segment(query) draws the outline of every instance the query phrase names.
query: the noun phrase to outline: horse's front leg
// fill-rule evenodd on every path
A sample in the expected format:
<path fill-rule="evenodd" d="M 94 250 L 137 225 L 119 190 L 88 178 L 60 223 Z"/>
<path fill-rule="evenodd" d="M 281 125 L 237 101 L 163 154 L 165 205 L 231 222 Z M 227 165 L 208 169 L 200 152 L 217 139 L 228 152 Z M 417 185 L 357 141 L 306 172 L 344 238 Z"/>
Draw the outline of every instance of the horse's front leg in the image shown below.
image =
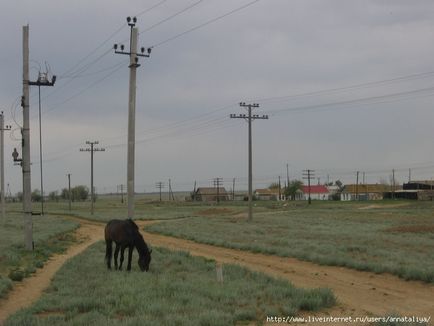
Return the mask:
<path fill-rule="evenodd" d="M 114 261 L 115 269 L 118 269 L 118 257 L 120 246 L 121 245 L 116 244 L 114 256 Z"/>
<path fill-rule="evenodd" d="M 122 268 L 122 266 L 124 259 L 124 252 L 126 247 L 124 246 L 121 247 L 121 252 L 120 261 L 119 270 L 123 269 Z"/>
<path fill-rule="evenodd" d="M 135 246 L 131 246 L 127 249 L 129 249 L 128 254 L 128 260 L 127 271 L 130 271 L 131 269 L 132 254 L 134 247 Z"/>

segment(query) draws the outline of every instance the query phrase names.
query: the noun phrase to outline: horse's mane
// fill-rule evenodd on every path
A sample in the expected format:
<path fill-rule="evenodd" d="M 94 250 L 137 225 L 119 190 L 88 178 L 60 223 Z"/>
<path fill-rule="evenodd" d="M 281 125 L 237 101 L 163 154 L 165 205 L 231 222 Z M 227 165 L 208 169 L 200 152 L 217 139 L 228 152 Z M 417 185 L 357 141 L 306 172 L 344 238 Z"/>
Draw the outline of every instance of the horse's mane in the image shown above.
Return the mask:
<path fill-rule="evenodd" d="M 126 220 L 126 221 L 138 231 L 139 228 L 138 227 L 136 223 L 130 218 Z"/>

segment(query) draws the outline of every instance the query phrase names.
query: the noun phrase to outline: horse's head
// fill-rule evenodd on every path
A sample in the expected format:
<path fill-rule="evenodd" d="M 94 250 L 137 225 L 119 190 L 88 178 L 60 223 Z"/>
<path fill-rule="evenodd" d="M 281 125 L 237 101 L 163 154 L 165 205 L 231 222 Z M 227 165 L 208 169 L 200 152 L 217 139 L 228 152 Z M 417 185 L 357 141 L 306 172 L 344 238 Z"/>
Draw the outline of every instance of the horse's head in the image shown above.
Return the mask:
<path fill-rule="evenodd" d="M 151 257 L 152 249 L 150 250 L 146 250 L 144 254 L 139 256 L 138 264 L 142 272 L 143 271 L 147 271 L 149 270 L 149 266 L 151 261 Z"/>

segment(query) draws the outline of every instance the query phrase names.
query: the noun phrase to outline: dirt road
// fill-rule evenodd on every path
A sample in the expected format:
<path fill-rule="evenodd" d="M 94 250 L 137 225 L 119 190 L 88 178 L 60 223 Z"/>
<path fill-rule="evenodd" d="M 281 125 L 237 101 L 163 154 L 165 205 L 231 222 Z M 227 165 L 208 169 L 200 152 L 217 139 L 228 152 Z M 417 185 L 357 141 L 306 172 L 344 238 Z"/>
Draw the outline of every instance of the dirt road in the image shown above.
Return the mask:
<path fill-rule="evenodd" d="M 234 263 L 277 277 L 288 279 L 296 286 L 308 288 L 321 287 L 330 287 L 338 298 L 338 305 L 330 310 L 321 312 L 320 315 L 361 317 L 368 315 L 384 316 L 396 313 L 405 316 L 434 317 L 434 285 L 415 281 L 405 281 L 392 275 L 384 274 L 379 275 L 367 272 L 361 272 L 345 268 L 319 265 L 290 258 L 286 258 L 265 255 L 195 243 L 191 241 L 142 232 L 146 241 L 153 246 L 166 247 L 175 250 L 189 251 L 192 255 L 211 258 L 223 263 Z M 79 220 L 82 226 L 76 231 L 81 243 L 72 247 L 63 255 L 56 255 L 47 263 L 43 269 L 14 288 L 7 300 L 0 301 L 0 321 L 21 308 L 29 305 L 37 299 L 49 284 L 51 279 L 55 273 L 66 260 L 76 255 L 97 241 L 103 238 L 103 229 L 104 225 L 83 220 Z M 137 221 L 141 227 L 154 222 Z"/>

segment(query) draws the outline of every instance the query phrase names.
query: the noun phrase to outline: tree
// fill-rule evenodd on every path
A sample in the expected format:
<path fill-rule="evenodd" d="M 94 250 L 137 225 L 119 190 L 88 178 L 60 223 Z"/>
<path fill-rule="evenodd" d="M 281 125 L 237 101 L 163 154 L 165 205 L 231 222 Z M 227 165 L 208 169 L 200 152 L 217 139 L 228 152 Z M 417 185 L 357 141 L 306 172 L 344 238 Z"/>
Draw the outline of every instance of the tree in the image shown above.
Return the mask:
<path fill-rule="evenodd" d="M 285 195 L 293 200 L 295 200 L 297 192 L 302 189 L 303 183 L 302 181 L 298 180 L 292 180 L 289 184 L 285 189 Z"/>
<path fill-rule="evenodd" d="M 279 189 L 279 183 L 275 182 L 271 183 L 268 188 L 268 189 L 272 190 L 277 189 Z"/>
<path fill-rule="evenodd" d="M 63 188 L 61 191 L 61 193 L 60 197 L 65 200 L 69 199 L 69 190 L 67 188 Z"/>
<path fill-rule="evenodd" d="M 35 189 L 31 194 L 31 200 L 34 202 L 40 202 L 42 200 L 42 196 L 40 191 L 37 189 Z"/>
<path fill-rule="evenodd" d="M 72 197 L 72 201 L 84 201 L 88 198 L 89 192 L 89 188 L 83 185 L 79 185 L 71 189 Z"/>
<path fill-rule="evenodd" d="M 20 202 L 24 201 L 23 200 L 23 193 L 21 192 L 17 192 L 16 197 L 16 199 Z"/>
<path fill-rule="evenodd" d="M 59 199 L 58 191 L 53 191 L 49 193 L 49 199 L 53 201 L 58 201 Z"/>
<path fill-rule="evenodd" d="M 339 189 L 340 192 L 342 192 L 344 188 L 344 187 L 343 183 L 339 180 L 337 180 L 336 179 L 335 184 Z"/>

